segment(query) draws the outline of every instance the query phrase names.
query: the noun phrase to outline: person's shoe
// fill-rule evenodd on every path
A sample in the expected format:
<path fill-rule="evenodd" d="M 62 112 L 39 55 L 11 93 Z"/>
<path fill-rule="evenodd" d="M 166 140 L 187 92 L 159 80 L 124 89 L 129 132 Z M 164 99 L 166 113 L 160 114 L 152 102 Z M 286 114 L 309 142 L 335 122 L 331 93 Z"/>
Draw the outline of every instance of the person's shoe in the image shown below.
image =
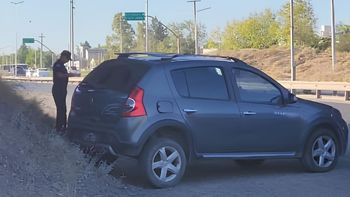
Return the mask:
<path fill-rule="evenodd" d="M 63 136 L 66 134 L 66 128 L 62 127 L 63 128 L 56 129 L 56 131 L 58 135 Z"/>

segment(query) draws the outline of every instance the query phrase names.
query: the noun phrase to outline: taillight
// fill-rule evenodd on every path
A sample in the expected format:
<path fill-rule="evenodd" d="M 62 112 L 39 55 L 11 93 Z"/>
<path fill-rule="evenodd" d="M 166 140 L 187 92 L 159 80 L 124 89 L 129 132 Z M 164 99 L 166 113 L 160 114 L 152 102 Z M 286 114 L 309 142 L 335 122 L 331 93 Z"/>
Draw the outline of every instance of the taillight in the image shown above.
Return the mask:
<path fill-rule="evenodd" d="M 146 114 L 146 113 L 143 102 L 144 91 L 142 88 L 136 87 L 131 92 L 125 104 L 125 111 L 123 112 L 123 116 L 126 117 L 130 117 L 145 116 Z"/>

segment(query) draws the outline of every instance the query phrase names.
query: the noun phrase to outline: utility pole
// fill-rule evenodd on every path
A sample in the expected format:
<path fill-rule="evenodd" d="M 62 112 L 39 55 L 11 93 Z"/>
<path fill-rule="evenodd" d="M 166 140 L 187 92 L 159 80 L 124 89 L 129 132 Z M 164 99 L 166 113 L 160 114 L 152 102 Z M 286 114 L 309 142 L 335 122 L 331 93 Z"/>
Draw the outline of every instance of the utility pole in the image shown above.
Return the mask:
<path fill-rule="evenodd" d="M 75 58 L 74 51 L 74 7 L 75 9 L 74 4 L 74 0 L 70 0 L 70 51 L 72 55 L 72 61 L 69 62 L 70 69 L 72 66 L 72 62 L 74 63 Z"/>
<path fill-rule="evenodd" d="M 24 3 L 24 1 L 19 1 L 17 2 L 10 2 L 10 3 L 15 5 L 15 20 L 16 26 L 15 24 L 16 28 L 15 26 L 16 30 L 16 34 L 15 49 L 15 60 L 14 73 L 15 71 L 14 76 L 17 76 L 17 46 L 18 48 L 17 43 L 17 36 L 18 38 L 17 29 L 17 5 L 18 5 L 22 3 Z"/>
<path fill-rule="evenodd" d="M 145 51 L 147 54 L 148 50 L 148 14 L 149 16 L 148 11 L 148 0 L 146 0 L 146 4 L 145 9 L 146 17 L 145 15 L 146 19 L 145 17 L 146 22 L 145 33 Z"/>
<path fill-rule="evenodd" d="M 195 54 L 198 54 L 198 37 L 197 22 L 197 12 L 196 3 L 202 1 L 200 0 L 191 0 L 187 2 L 193 2 L 193 6 L 194 22 L 194 33 L 195 49 Z"/>
<path fill-rule="evenodd" d="M 296 69 L 294 61 L 294 21 L 293 19 L 294 15 L 294 11 L 293 0 L 290 0 L 290 44 L 291 64 L 291 81 L 295 81 L 296 79 Z"/>
<path fill-rule="evenodd" d="M 123 21 L 123 16 L 121 16 L 120 21 L 120 53 L 124 52 L 123 51 L 123 28 L 122 21 L 123 23 L 122 19 Z"/>
<path fill-rule="evenodd" d="M 43 68 L 43 53 L 42 55 L 43 51 L 43 39 L 44 37 L 42 32 L 40 36 L 39 35 L 40 39 L 41 46 L 40 51 L 40 68 Z"/>
<path fill-rule="evenodd" d="M 72 40 L 72 0 L 70 0 L 70 4 L 69 8 L 70 8 L 69 12 L 70 16 L 69 23 L 69 47 L 68 47 L 71 52 Z M 71 61 L 69 61 L 69 67 L 71 67 Z"/>
<path fill-rule="evenodd" d="M 37 66 L 37 58 L 36 54 L 37 50 L 35 48 L 34 52 L 35 54 L 34 53 L 35 56 L 35 60 L 34 67 L 36 70 Z"/>
<path fill-rule="evenodd" d="M 331 0 L 331 24 L 332 28 L 331 26 L 332 32 L 332 69 L 334 73 L 335 70 L 336 58 L 335 43 L 336 45 L 335 40 L 335 19 L 334 4 L 334 0 Z"/>

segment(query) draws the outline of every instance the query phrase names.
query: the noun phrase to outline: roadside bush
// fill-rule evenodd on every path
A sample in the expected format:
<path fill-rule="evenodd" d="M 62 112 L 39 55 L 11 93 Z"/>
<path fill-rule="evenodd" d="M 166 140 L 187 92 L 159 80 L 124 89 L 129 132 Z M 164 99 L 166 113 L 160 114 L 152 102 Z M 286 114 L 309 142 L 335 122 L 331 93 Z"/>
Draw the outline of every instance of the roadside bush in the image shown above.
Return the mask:
<path fill-rule="evenodd" d="M 331 38 L 325 37 L 319 37 L 319 39 L 318 37 L 312 45 L 312 48 L 316 49 L 316 50 L 318 53 L 324 51 L 328 48 L 331 47 Z"/>
<path fill-rule="evenodd" d="M 339 41 L 336 45 L 338 51 L 345 52 L 350 52 L 350 33 L 348 33 L 346 34 L 340 35 L 339 37 Z"/>

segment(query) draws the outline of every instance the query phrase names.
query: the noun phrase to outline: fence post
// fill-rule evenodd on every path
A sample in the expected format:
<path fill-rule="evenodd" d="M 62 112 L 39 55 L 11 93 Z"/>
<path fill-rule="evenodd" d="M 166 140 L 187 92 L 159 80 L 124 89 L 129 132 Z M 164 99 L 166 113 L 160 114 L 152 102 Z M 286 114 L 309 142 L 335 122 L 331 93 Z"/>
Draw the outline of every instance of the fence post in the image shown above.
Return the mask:
<path fill-rule="evenodd" d="M 321 98 L 321 90 L 316 90 L 316 97 L 317 99 Z"/>

